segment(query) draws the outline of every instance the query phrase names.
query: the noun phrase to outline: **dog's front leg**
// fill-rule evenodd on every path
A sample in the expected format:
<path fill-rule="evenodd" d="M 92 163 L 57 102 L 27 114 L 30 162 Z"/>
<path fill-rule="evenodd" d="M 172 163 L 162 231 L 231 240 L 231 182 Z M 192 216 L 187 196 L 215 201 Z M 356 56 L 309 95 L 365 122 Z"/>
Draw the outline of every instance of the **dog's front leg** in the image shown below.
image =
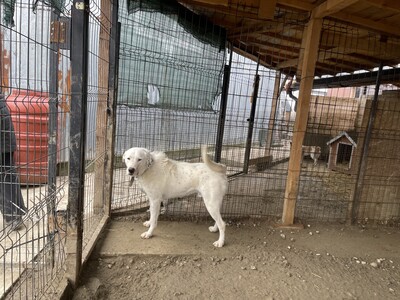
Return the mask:
<path fill-rule="evenodd" d="M 314 162 L 315 167 L 317 164 L 317 159 L 315 154 L 313 153 L 311 153 L 310 156 L 313 160 Z"/>
<path fill-rule="evenodd" d="M 160 212 L 160 208 L 161 200 L 154 200 L 150 201 L 150 219 L 144 223 L 145 226 L 150 228 L 147 231 L 141 234 L 141 237 L 147 239 L 151 237 L 155 228 L 156 228 L 157 224 L 158 217 Z"/>

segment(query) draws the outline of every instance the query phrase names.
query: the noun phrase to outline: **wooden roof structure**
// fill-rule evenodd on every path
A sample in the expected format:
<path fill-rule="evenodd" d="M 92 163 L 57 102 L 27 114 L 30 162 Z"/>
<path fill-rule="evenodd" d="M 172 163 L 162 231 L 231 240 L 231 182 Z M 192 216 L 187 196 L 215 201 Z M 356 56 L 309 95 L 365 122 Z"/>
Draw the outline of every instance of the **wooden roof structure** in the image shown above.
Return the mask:
<path fill-rule="evenodd" d="M 323 19 L 322 26 L 320 32 L 318 53 L 314 72 L 316 77 L 334 76 L 340 73 L 351 74 L 358 70 L 370 71 L 379 66 L 380 62 L 385 66 L 397 67 L 400 62 L 400 1 L 396 0 L 178 0 L 182 5 L 199 14 L 207 16 L 213 23 L 224 27 L 227 31 L 227 37 L 235 52 L 254 60 L 269 68 L 280 71 L 284 74 L 301 76 L 301 65 L 304 54 L 306 38 L 305 37 L 306 29 L 312 19 Z"/>

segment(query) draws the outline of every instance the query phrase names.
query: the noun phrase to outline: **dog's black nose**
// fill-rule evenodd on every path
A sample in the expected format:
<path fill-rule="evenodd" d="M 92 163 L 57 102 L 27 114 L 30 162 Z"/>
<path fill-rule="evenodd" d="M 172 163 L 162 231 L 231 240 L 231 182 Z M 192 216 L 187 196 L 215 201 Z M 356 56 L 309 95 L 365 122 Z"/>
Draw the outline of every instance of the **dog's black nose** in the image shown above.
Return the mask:
<path fill-rule="evenodd" d="M 128 170 L 129 174 L 134 174 L 135 170 L 135 168 L 129 168 Z"/>

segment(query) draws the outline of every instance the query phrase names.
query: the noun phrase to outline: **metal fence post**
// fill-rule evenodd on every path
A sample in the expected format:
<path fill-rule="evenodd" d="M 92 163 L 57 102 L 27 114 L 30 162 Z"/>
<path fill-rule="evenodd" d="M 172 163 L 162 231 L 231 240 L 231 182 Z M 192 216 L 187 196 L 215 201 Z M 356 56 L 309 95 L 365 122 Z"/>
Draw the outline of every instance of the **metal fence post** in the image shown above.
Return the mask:
<path fill-rule="evenodd" d="M 88 44 L 89 38 L 88 34 L 89 20 L 89 0 L 74 0 L 71 12 L 71 72 L 72 76 L 71 85 L 71 116 L 70 139 L 69 176 L 68 216 L 67 243 L 67 277 L 74 288 L 77 283 L 81 269 L 82 253 L 83 227 L 84 174 L 85 176 L 85 151 L 86 129 L 87 101 L 87 80 L 88 72 L 87 68 L 88 58 Z"/>
<path fill-rule="evenodd" d="M 229 90 L 230 76 L 231 72 L 232 56 L 233 51 L 230 48 L 230 53 L 229 64 L 224 66 L 224 71 L 222 91 L 221 97 L 220 110 L 217 133 L 215 153 L 215 158 L 213 159 L 217 162 L 221 162 L 221 156 L 223 141 L 226 113 L 228 96 Z"/>
<path fill-rule="evenodd" d="M 259 88 L 260 77 L 258 73 L 258 69 L 259 63 L 257 65 L 257 69 L 254 82 L 254 86 L 253 93 L 251 99 L 251 107 L 250 116 L 248 120 L 249 122 L 248 133 L 246 142 L 245 155 L 244 160 L 243 173 L 247 174 L 248 173 L 250 157 L 251 148 L 252 144 L 252 140 L 254 125 L 256 108 L 258 92 Z"/>

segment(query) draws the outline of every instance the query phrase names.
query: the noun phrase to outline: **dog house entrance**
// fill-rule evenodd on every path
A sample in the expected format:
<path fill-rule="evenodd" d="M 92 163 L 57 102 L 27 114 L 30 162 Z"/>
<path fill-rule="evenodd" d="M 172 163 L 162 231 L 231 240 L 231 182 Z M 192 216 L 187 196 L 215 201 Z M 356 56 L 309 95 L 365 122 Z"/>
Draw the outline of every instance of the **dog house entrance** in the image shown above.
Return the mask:
<path fill-rule="evenodd" d="M 349 165 L 351 159 L 352 149 L 352 145 L 347 144 L 339 143 L 338 148 L 337 159 L 336 163 L 338 164 L 345 165 Z"/>

